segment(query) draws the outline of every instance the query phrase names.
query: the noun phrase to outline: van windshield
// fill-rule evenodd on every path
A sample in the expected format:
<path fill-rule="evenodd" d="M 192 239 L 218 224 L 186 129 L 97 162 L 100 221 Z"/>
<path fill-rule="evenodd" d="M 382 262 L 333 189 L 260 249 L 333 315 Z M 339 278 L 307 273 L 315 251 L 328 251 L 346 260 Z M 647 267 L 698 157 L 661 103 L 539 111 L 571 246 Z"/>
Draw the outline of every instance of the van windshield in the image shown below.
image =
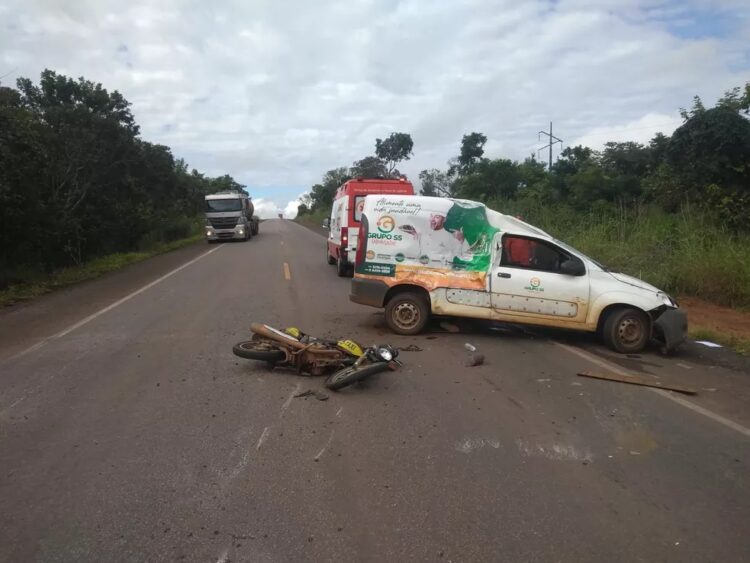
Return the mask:
<path fill-rule="evenodd" d="M 584 258 L 588 260 L 597 266 L 604 271 L 607 272 L 611 271 L 608 267 L 595 260 L 576 249 L 559 240 L 553 239 L 553 242 L 562 248 L 574 254 Z"/>
<path fill-rule="evenodd" d="M 219 212 L 240 211 L 242 208 L 242 200 L 237 198 L 230 199 L 216 199 L 206 200 L 206 212 Z"/>

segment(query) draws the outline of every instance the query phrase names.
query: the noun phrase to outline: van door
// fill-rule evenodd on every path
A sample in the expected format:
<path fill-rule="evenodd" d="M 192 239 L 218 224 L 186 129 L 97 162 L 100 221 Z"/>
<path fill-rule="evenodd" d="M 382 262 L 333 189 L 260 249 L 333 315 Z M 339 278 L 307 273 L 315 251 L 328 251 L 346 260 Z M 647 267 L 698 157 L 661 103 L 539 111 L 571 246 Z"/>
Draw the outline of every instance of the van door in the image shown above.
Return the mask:
<path fill-rule="evenodd" d="M 496 250 L 490 280 L 492 310 L 496 317 L 518 316 L 520 321 L 553 324 L 545 321 L 552 320 L 561 321 L 565 324 L 585 323 L 589 298 L 589 277 L 583 261 L 549 241 L 519 235 L 505 234 L 499 242 L 496 238 Z"/>

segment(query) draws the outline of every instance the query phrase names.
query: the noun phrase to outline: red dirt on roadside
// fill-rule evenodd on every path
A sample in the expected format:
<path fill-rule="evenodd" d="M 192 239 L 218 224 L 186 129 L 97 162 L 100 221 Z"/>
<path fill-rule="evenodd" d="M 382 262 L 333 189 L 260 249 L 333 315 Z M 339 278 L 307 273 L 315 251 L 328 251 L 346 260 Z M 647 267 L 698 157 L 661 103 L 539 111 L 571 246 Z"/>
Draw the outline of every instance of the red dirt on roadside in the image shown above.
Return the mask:
<path fill-rule="evenodd" d="M 681 307 L 687 312 L 689 325 L 694 328 L 699 327 L 723 333 L 728 333 L 744 339 L 750 339 L 750 313 L 740 311 L 728 307 L 716 305 L 696 298 L 683 297 L 678 300 Z"/>

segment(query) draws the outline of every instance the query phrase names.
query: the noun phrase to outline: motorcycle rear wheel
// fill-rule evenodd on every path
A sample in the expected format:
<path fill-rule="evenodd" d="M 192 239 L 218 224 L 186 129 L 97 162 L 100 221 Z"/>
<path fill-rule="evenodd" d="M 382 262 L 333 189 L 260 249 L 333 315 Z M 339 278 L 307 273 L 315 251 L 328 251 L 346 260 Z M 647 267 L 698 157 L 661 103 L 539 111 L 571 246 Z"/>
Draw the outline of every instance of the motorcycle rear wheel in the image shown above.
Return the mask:
<path fill-rule="evenodd" d="M 282 350 L 267 341 L 261 340 L 250 340 L 237 343 L 233 348 L 233 353 L 238 356 L 247 359 L 268 362 L 274 364 L 284 361 L 286 358 L 286 353 Z"/>
<path fill-rule="evenodd" d="M 353 384 L 375 374 L 388 370 L 389 366 L 387 362 L 377 362 L 379 363 L 370 364 L 363 366 L 351 366 L 338 371 L 329 376 L 325 382 L 325 386 L 331 390 L 336 391 Z"/>

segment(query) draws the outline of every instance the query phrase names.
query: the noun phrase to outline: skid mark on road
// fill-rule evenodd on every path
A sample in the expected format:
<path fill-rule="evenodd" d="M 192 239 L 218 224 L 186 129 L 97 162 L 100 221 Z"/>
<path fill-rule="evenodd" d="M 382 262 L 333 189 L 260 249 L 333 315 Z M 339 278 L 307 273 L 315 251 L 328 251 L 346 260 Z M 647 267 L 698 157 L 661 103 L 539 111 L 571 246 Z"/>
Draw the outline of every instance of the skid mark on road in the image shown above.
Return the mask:
<path fill-rule="evenodd" d="M 499 440 L 492 439 L 472 438 L 466 438 L 458 442 L 454 446 L 457 451 L 468 454 L 475 450 L 486 447 L 490 447 L 496 449 L 500 449 L 500 444 Z"/>
<path fill-rule="evenodd" d="M 322 449 L 317 454 L 313 460 L 318 461 L 325 452 L 330 445 L 332 441 L 334 435 L 334 431 L 332 430 L 330 435 L 326 443 Z"/>
<path fill-rule="evenodd" d="M 537 444 L 533 444 L 521 439 L 516 441 L 517 448 L 524 456 L 531 457 L 543 457 L 553 460 L 580 461 L 593 461 L 593 454 L 586 450 L 582 450 L 571 445 L 555 444 L 547 445 Z"/>
<path fill-rule="evenodd" d="M 299 393 L 303 384 L 298 383 L 294 389 L 290 394 L 284 403 L 282 403 L 280 416 L 283 416 L 285 411 L 287 410 L 291 403 L 295 395 Z"/>
<path fill-rule="evenodd" d="M 38 349 L 51 340 L 58 339 L 72 332 L 88 323 L 158 284 L 193 264 L 212 253 L 218 251 L 223 246 L 217 246 L 180 266 L 122 298 L 90 315 L 57 333 L 12 356 L 5 361 L 9 361 L 17 359 L 29 353 Z"/>
<path fill-rule="evenodd" d="M 258 441 L 256 448 L 256 450 L 259 450 L 267 438 L 270 428 L 269 426 L 265 427 Z"/>
<path fill-rule="evenodd" d="M 662 389 L 647 387 L 646 390 L 656 393 L 680 405 L 738 432 L 746 437 L 750 438 L 750 429 L 736 422 L 687 400 L 676 394 Z M 552 341 L 553 344 L 567 351 L 601 367 L 620 375 L 625 376 L 630 375 L 626 371 L 611 363 L 596 357 L 580 349 L 569 346 L 559 342 Z"/>

